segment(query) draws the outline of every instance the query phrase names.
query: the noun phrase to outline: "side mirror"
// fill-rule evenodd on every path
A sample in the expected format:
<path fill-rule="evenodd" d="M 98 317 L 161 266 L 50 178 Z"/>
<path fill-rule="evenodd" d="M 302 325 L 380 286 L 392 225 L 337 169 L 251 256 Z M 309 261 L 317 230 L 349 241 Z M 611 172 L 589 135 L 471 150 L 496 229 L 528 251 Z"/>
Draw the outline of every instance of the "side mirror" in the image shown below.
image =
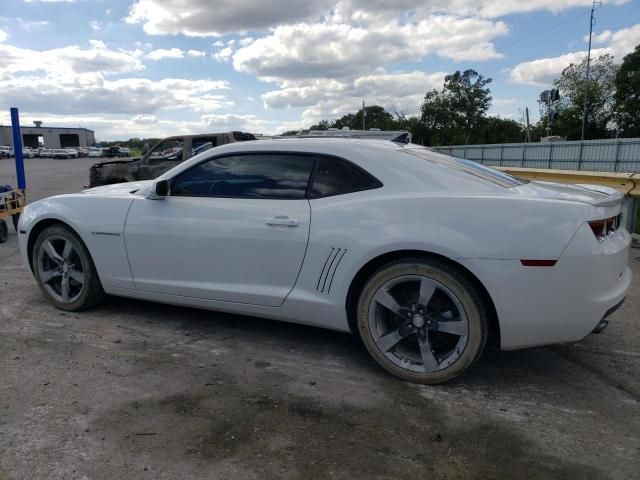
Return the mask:
<path fill-rule="evenodd" d="M 164 179 L 166 180 L 161 180 L 155 183 L 152 188 L 147 195 L 146 198 L 154 200 L 164 200 L 170 193 L 170 188 L 168 180 Z"/>

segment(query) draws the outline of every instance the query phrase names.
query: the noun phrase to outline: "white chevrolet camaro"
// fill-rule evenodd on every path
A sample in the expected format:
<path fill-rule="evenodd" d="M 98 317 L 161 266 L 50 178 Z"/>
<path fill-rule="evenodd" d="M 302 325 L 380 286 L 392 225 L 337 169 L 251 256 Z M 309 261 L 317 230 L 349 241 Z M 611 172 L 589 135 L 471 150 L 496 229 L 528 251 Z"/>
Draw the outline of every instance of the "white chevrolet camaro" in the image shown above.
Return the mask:
<path fill-rule="evenodd" d="M 628 262 L 630 235 L 620 224 L 621 193 L 604 187 L 526 182 L 472 162 L 443 156 L 422 147 L 379 140 L 333 139 L 292 139 L 235 143 L 212 149 L 185 162 L 152 181 L 111 185 L 37 201 L 26 208 L 19 223 L 20 248 L 44 296 L 58 308 L 75 311 L 97 305 L 107 294 L 276 319 L 357 333 L 376 362 L 399 378 L 422 383 L 441 383 L 462 374 L 477 361 L 489 340 L 506 350 L 577 340 L 606 326 L 607 318 L 622 302 L 632 280 Z"/>

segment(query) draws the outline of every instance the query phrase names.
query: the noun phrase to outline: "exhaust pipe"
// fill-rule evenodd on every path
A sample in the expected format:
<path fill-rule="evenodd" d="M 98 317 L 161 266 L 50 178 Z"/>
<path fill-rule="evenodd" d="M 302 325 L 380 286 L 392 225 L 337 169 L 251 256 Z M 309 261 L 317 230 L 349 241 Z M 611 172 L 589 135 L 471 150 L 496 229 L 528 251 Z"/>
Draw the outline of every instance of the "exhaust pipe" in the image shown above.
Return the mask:
<path fill-rule="evenodd" d="M 608 325 L 609 321 L 605 319 L 602 319 L 593 330 L 592 333 L 598 334 L 602 332 Z"/>

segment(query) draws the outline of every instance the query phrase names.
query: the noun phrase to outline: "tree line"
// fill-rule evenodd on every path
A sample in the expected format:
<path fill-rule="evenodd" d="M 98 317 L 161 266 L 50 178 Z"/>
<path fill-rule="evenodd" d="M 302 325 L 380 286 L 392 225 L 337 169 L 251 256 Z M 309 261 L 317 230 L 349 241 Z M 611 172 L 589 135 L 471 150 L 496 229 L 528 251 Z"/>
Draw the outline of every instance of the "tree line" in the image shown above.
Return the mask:
<path fill-rule="evenodd" d="M 377 105 L 366 107 L 366 128 L 379 128 L 383 130 L 407 130 L 412 133 L 413 142 L 428 145 L 472 144 L 520 142 L 525 140 L 526 126 L 519 121 L 486 115 L 493 101 L 489 86 L 492 81 L 471 68 L 462 72 L 458 71 L 446 76 L 441 89 L 433 89 L 426 92 L 418 115 L 409 116 L 393 107 L 390 112 Z M 585 139 L 592 139 L 640 136 L 640 44 L 634 51 L 624 57 L 622 63 L 617 64 L 611 55 L 603 55 L 591 61 L 589 81 L 586 86 L 587 102 L 585 130 Z M 542 116 L 530 129 L 530 141 L 538 141 L 545 135 L 548 126 L 551 134 L 565 137 L 569 140 L 580 140 L 581 134 L 585 88 L 586 58 L 582 63 L 569 65 L 552 84 L 560 93 L 560 99 L 542 107 Z M 362 109 L 355 113 L 350 113 L 332 121 L 324 120 L 309 128 L 318 130 L 347 127 L 351 129 L 362 129 Z M 289 135 L 297 133 L 292 131 L 284 133 Z"/>

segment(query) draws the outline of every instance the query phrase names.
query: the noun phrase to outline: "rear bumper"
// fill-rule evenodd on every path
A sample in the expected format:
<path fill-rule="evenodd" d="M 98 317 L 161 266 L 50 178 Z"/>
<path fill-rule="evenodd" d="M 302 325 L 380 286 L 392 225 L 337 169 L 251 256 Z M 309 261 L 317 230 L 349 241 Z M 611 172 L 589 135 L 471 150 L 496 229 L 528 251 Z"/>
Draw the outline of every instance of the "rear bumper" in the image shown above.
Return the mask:
<path fill-rule="evenodd" d="M 628 267 L 630 236 L 623 228 L 599 244 L 587 226 L 579 231 L 553 267 L 525 267 L 517 260 L 468 260 L 463 263 L 478 276 L 490 293 L 496 309 L 500 326 L 501 349 L 509 350 L 558 343 L 579 341 L 596 329 L 601 321 L 613 313 L 621 305 L 631 284 L 632 272 Z"/>

